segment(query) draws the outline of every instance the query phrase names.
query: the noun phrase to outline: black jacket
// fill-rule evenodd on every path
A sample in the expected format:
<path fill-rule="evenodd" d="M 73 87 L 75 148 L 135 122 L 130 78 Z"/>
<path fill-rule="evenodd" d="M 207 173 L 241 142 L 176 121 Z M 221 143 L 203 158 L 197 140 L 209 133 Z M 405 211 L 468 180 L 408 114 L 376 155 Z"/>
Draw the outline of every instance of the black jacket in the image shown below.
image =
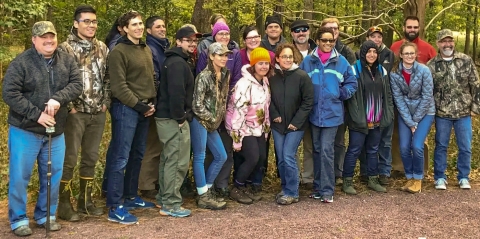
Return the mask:
<path fill-rule="evenodd" d="M 37 122 L 45 108 L 47 102 L 51 99 L 58 101 L 61 106 L 55 116 L 55 132 L 51 136 L 58 136 L 64 132 L 64 128 L 68 114 L 67 104 L 73 100 L 78 98 L 82 92 L 83 82 L 75 59 L 66 52 L 56 51 L 50 64 L 32 47 L 16 57 L 10 64 L 3 80 L 2 95 L 3 99 L 9 107 L 8 123 L 21 129 L 41 135 L 46 135 L 46 129 Z"/>
<path fill-rule="evenodd" d="M 308 127 L 308 117 L 313 106 L 314 93 L 312 81 L 306 72 L 298 68 L 295 64 L 291 69 L 284 71 L 275 68 L 275 75 L 269 79 L 271 94 L 271 102 L 269 110 L 270 111 L 271 129 L 275 130 L 281 134 L 285 134 L 292 131 L 288 129 L 289 123 L 293 125 L 299 130 L 306 130 Z M 281 123 L 272 122 L 276 117 L 281 117 Z"/>
<path fill-rule="evenodd" d="M 335 48 L 339 53 L 340 54 L 345 57 L 350 64 L 352 64 L 354 63 L 356 59 L 354 51 L 349 47 L 341 42 L 339 38 L 336 42 L 335 47 Z"/>
<path fill-rule="evenodd" d="M 165 52 L 166 57 L 161 71 L 160 84 L 157 93 L 157 101 L 155 117 L 160 118 L 170 118 L 175 120 L 180 124 L 184 123 L 186 120 L 191 121 L 193 116 L 192 109 L 194 82 L 194 77 L 187 62 L 189 56 L 181 50 L 183 48 L 175 47 Z"/>

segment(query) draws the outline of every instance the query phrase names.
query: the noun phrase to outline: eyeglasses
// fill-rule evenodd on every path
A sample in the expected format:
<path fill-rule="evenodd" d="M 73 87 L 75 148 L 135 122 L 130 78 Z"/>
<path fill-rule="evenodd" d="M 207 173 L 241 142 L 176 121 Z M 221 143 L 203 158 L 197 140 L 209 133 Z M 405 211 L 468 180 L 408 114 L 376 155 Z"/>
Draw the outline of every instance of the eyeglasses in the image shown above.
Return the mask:
<path fill-rule="evenodd" d="M 90 24 L 97 25 L 98 23 L 98 21 L 96 20 L 84 19 L 82 20 L 80 19 L 76 21 L 81 22 L 83 22 L 87 25 L 92 25 Z"/>
<path fill-rule="evenodd" d="M 255 35 L 257 36 L 246 37 L 245 39 L 246 41 L 250 41 L 255 39 L 256 40 L 260 39 L 261 36 L 259 35 Z"/>
<path fill-rule="evenodd" d="M 370 27 L 368 30 L 368 31 L 373 33 L 374 32 L 378 32 L 382 33 L 383 32 L 382 28 L 375 26 L 374 27 Z"/>
<path fill-rule="evenodd" d="M 307 27 L 301 27 L 291 30 L 295 33 L 299 33 L 302 32 L 304 33 L 308 31 L 310 29 Z"/>
<path fill-rule="evenodd" d="M 407 29 L 419 29 L 419 26 L 406 26 Z"/>
<path fill-rule="evenodd" d="M 288 59 L 292 59 L 295 57 L 292 55 L 283 55 L 281 56 L 278 57 L 285 60 Z"/>
<path fill-rule="evenodd" d="M 323 43 L 335 43 L 335 39 L 326 39 L 320 38 L 319 40 Z"/>
<path fill-rule="evenodd" d="M 330 29 L 334 31 L 336 31 L 340 28 L 336 27 L 327 27 Z"/>
<path fill-rule="evenodd" d="M 401 54 L 404 56 L 413 56 L 417 53 L 413 52 L 406 52 Z"/>
<path fill-rule="evenodd" d="M 199 40 L 198 39 L 192 40 L 194 39 L 182 39 L 182 41 L 185 41 L 189 43 L 190 44 L 194 43 L 198 44 Z"/>
<path fill-rule="evenodd" d="M 230 35 L 230 33 L 217 33 L 218 36 L 223 37 L 229 37 Z"/>

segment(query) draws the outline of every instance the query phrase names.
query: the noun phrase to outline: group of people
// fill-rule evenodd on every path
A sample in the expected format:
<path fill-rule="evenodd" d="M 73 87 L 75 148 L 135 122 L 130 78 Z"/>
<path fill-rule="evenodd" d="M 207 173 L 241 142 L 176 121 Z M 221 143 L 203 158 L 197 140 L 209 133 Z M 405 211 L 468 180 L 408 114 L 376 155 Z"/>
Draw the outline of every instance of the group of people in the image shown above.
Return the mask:
<path fill-rule="evenodd" d="M 289 26 L 293 43 L 288 43 L 282 35 L 284 27 L 281 18 L 275 15 L 266 17 L 264 37 L 252 25 L 243 30 L 244 48 L 230 39 L 230 29 L 224 16 L 216 13 L 210 19 L 212 31 L 210 35 L 199 34 L 193 25 L 187 24 L 178 30 L 172 43 L 167 38 L 165 21 L 156 15 L 146 19 L 146 41 L 142 41 L 145 28 L 142 17 L 137 11 L 130 11 L 118 18 L 104 43 L 95 37 L 98 22 L 94 7 L 83 5 L 74 10 L 72 30 L 65 42 L 58 45 L 55 27 L 48 21 L 36 22 L 32 29 L 32 47 L 16 57 L 9 66 L 3 81 L 2 96 L 10 108 L 8 117 L 9 133 L 8 148 L 10 153 L 9 218 L 14 235 L 25 236 L 32 234 L 26 212 L 27 188 L 34 163 L 38 163 L 40 188 L 34 218 L 37 224 L 46 227 L 47 159 L 51 153 L 51 180 L 50 231 L 62 229 L 55 216 L 67 221 L 80 221 L 79 213 L 101 215 L 105 212 L 91 201 L 93 180 L 108 109 L 111 116 L 111 139 L 107 153 L 102 188 L 105 194 L 109 221 L 132 225 L 139 220 L 128 211 L 139 208 L 160 208 L 160 214 L 178 217 L 190 216 L 191 211 L 182 207 L 182 185 L 188 184 L 189 163 L 192 156 L 197 207 L 215 210 L 226 208 L 225 196 L 246 205 L 261 200 L 262 181 L 266 170 L 270 138 L 273 137 L 278 174 L 281 180 L 281 191 L 275 196 L 277 204 L 288 205 L 299 201 L 299 185 L 313 185 L 310 197 L 326 203 L 333 202 L 335 185 L 340 185 L 346 194 L 356 194 L 353 182 L 356 159 L 360 158 L 360 177 L 373 191 L 386 192 L 392 164 L 392 149 L 398 146 L 407 182 L 401 189 L 413 193 L 421 192 L 424 170 L 424 142 L 434 121 L 436 127 L 434 165 L 435 189 L 446 189 L 447 150 L 452 126 L 455 131 L 459 151 L 457 165 L 459 187 L 469 189 L 472 131 L 471 116 L 480 113 L 480 82 L 472 58 L 455 50 L 455 39 L 451 30 L 443 29 L 436 34 L 438 54 L 432 46 L 418 37 L 419 21 L 415 16 L 406 17 L 403 28 L 405 38 L 394 43 L 390 49 L 383 44 L 383 30 L 375 26 L 368 29 L 367 38 L 356 54 L 339 40 L 340 24 L 336 18 L 325 18 L 311 39 L 311 27 L 305 19 L 294 20 Z M 76 212 L 71 202 L 73 173 L 81 147 L 80 186 Z M 303 140 L 303 171 L 297 151 Z M 392 136 L 398 128 L 399 145 L 392 145 Z M 143 197 L 156 198 L 156 203 L 146 201 L 137 194 L 139 189 Z M 347 128 L 349 132 L 348 149 L 344 142 Z M 55 133 L 47 133 L 44 129 L 55 126 Z"/>

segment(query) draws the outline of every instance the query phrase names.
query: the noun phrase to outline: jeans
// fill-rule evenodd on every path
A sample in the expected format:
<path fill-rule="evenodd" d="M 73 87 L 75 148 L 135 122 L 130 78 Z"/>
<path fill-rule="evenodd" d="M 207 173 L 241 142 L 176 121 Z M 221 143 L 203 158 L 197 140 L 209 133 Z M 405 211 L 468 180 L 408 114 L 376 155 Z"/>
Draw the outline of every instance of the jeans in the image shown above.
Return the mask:
<path fill-rule="evenodd" d="M 201 195 L 207 192 L 208 188 L 212 186 L 216 178 L 227 158 L 227 155 L 218 131 L 207 132 L 203 125 L 194 117 L 193 120 L 190 124 L 190 136 L 192 144 L 193 158 L 193 172 L 198 194 Z M 214 159 L 208 168 L 206 173 L 205 170 L 205 164 L 204 166 L 206 148 L 207 146 L 212 154 Z"/>
<path fill-rule="evenodd" d="M 419 180 L 423 179 L 424 173 L 424 144 L 426 137 L 427 137 L 434 120 L 434 115 L 425 115 L 423 119 L 419 122 L 417 128 L 413 134 L 410 127 L 406 125 L 404 121 L 400 115 L 398 117 L 398 125 L 400 144 L 400 151 L 403 164 L 404 165 L 405 175 L 407 179 L 412 179 Z"/>
<path fill-rule="evenodd" d="M 311 127 L 304 131 L 303 144 L 303 162 L 302 179 L 302 183 L 313 183 L 314 175 L 313 151 L 313 146 L 312 139 Z"/>
<path fill-rule="evenodd" d="M 376 128 L 368 130 L 368 134 L 363 133 L 351 130 L 349 130 L 349 145 L 346 154 L 344 162 L 344 166 L 343 177 L 353 177 L 356 164 L 356 160 L 360 154 L 363 148 L 365 148 L 367 163 L 367 176 L 378 176 L 378 150 L 381 138 L 381 134 L 380 127 L 376 127 Z"/>
<path fill-rule="evenodd" d="M 40 187 L 34 211 L 34 219 L 38 225 L 46 223 L 47 205 L 47 176 L 49 147 L 48 136 L 40 135 L 29 132 L 11 125 L 9 125 L 8 139 L 9 161 L 9 179 L 8 203 L 9 219 L 12 230 L 24 225 L 29 225 L 29 220 L 27 216 L 27 189 L 35 162 L 38 164 L 38 170 Z M 62 134 L 52 138 L 51 147 L 51 189 L 50 220 L 56 220 L 55 215 L 57 207 L 60 182 L 62 175 L 63 164 L 65 153 L 65 142 L 64 135 Z"/>
<path fill-rule="evenodd" d="M 232 172 L 232 168 L 234 164 L 233 153 L 233 141 L 230 135 L 226 129 L 224 124 L 221 124 L 217 130 L 219 134 L 226 152 L 227 158 L 222 167 L 215 180 L 214 184 L 215 188 L 223 189 L 221 188 L 227 188 L 230 181 L 230 177 Z M 205 167 L 209 168 L 213 160 L 212 154 L 208 149 L 206 153 L 205 164 L 204 162 Z"/>
<path fill-rule="evenodd" d="M 334 163 L 335 177 L 342 177 L 343 173 L 343 167 L 345 155 L 346 148 L 345 143 L 345 134 L 347 126 L 344 124 L 338 126 L 337 132 L 335 137 L 334 148 Z"/>
<path fill-rule="evenodd" d="M 108 182 L 107 193 L 107 207 L 116 207 L 122 204 L 121 198 L 131 198 L 137 196 L 139 173 L 146 146 L 146 141 L 149 125 L 149 118 L 129 107 L 121 103 L 117 100 L 113 100 L 111 108 L 112 128 L 112 135 L 109 148 L 107 154 Z"/>
<path fill-rule="evenodd" d="M 391 172 L 392 166 L 392 138 L 394 127 L 394 121 L 390 125 L 384 128 L 381 128 L 381 137 L 378 152 L 378 170 L 380 175 L 384 175 L 389 177 Z M 360 175 L 367 175 L 368 161 L 366 157 L 365 149 L 363 149 L 359 157 L 360 163 Z"/>
<path fill-rule="evenodd" d="M 313 184 L 314 188 L 314 191 L 319 192 L 323 196 L 332 196 L 334 193 L 335 182 L 334 165 L 334 142 L 338 127 L 318 127 L 312 124 L 311 126 L 313 149 L 314 171 L 314 180 Z"/>
<path fill-rule="evenodd" d="M 286 134 L 282 134 L 276 131 L 277 130 L 272 130 L 276 152 L 278 156 L 278 168 L 280 176 L 282 189 L 285 195 L 295 197 L 299 196 L 298 186 L 299 187 L 299 174 L 297 162 L 295 156 L 301 141 L 303 137 L 304 131 L 296 131 L 290 132 Z"/>
<path fill-rule="evenodd" d="M 450 138 L 452 126 L 456 136 L 456 141 L 458 148 L 458 153 L 457 166 L 458 172 L 457 179 L 468 179 L 471 168 L 471 154 L 472 132 L 471 116 L 466 116 L 458 119 L 451 119 L 439 117 L 435 117 L 435 124 L 436 132 L 435 139 L 434 162 L 434 179 L 437 180 L 441 178 L 446 179 L 445 171 L 447 167 L 447 150 Z"/>

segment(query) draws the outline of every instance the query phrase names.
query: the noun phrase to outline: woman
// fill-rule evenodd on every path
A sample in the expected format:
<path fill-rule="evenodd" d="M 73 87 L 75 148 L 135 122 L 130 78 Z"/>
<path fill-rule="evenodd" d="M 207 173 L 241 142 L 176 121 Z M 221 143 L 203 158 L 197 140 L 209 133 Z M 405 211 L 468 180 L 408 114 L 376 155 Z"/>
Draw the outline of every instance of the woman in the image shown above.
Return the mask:
<path fill-rule="evenodd" d="M 358 89 L 353 97 L 346 102 L 347 111 L 346 124 L 349 130 L 349 145 L 345 157 L 343 171 L 343 183 L 342 190 L 348 194 L 357 194 L 353 186 L 353 176 L 357 158 L 358 158 L 363 148 L 365 148 L 367 164 L 368 187 L 373 190 L 379 192 L 386 192 L 386 189 L 379 183 L 378 176 L 378 150 L 381 138 L 381 129 L 391 124 L 393 117 L 393 104 L 391 96 L 390 85 L 386 69 L 378 63 L 378 46 L 372 40 L 368 40 L 362 44 L 360 51 L 360 59 L 356 61 L 352 67 L 357 78 L 358 84 Z"/>
<path fill-rule="evenodd" d="M 299 57 L 300 53 L 293 44 L 287 43 L 278 46 L 275 55 L 276 63 L 275 68 L 275 75 L 269 79 L 271 92 L 270 117 L 272 119 L 271 126 L 275 147 L 275 151 L 278 157 L 278 168 L 281 180 L 282 191 L 278 194 L 276 202 L 282 205 L 287 205 L 298 202 L 299 198 L 299 179 L 298 166 L 295 157 L 298 148 L 308 125 L 307 120 L 313 104 L 313 85 L 309 76 L 294 63 L 294 58 Z"/>
<path fill-rule="evenodd" d="M 246 160 L 239 165 L 234 177 L 234 186 L 230 193 L 230 197 L 240 203 L 250 204 L 254 201 L 259 201 L 261 197 L 253 193 L 250 187 L 246 188 L 246 182 L 259 163 L 261 165 L 266 158 L 266 138 L 270 130 L 270 123 L 269 112 L 270 98 L 269 85 L 267 77 L 271 75 L 272 70 L 270 67 L 271 60 L 268 51 L 263 48 L 257 48 L 251 52 L 250 59 L 250 64 L 242 67 L 242 78 L 238 81 L 233 90 L 232 95 L 228 103 L 227 115 L 225 121 L 226 128 L 233 140 L 233 150 L 239 153 Z"/>
<path fill-rule="evenodd" d="M 198 44 L 197 48 L 197 52 L 201 52 L 205 51 L 208 47 L 208 46 L 214 42 L 213 32 L 211 33 L 213 34 L 204 34 L 205 39 L 204 39 Z M 213 31 L 214 26 L 216 23 L 221 22 L 225 24 L 227 24 L 227 22 L 225 16 L 219 13 L 215 13 L 210 17 L 209 22 L 210 22 L 212 31 Z M 228 46 L 230 50 L 235 49 L 239 50 L 239 44 L 234 41 L 229 41 L 229 45 Z"/>
<path fill-rule="evenodd" d="M 312 54 L 306 56 L 299 67 L 307 72 L 310 76 L 312 80 L 314 92 L 314 105 L 309 117 L 311 127 L 313 147 L 314 174 L 313 193 L 309 196 L 315 199 L 320 199 L 322 202 L 329 203 L 333 202 L 334 188 L 335 184 L 334 165 L 334 144 L 336 132 L 339 125 L 343 124 L 344 118 L 343 101 L 349 99 L 356 92 L 357 84 L 351 68 L 347 60 L 334 49 L 335 42 L 333 30 L 330 28 L 320 27 L 314 36 L 318 47 L 313 50 Z"/>
<path fill-rule="evenodd" d="M 398 118 L 398 126 L 400 145 L 400 152 L 404 167 L 406 177 L 408 181 L 401 189 L 412 193 L 417 193 L 421 192 L 424 169 L 424 143 L 434 121 L 435 111 L 435 105 L 433 95 L 433 79 L 429 68 L 422 64 L 416 61 L 418 50 L 416 44 L 409 42 L 404 42 L 400 48 L 399 63 L 394 65 L 393 69 L 390 75 L 393 97 L 399 113 Z"/>
<path fill-rule="evenodd" d="M 250 64 L 250 53 L 256 48 L 260 46 L 261 38 L 260 34 L 258 33 L 258 29 L 254 26 L 247 26 L 244 30 L 242 36 L 245 44 L 245 48 L 240 49 L 240 53 L 241 61 L 242 65 Z M 272 61 L 272 65 L 275 65 L 275 53 L 270 51 L 269 52 Z"/>
<path fill-rule="evenodd" d="M 194 118 L 190 124 L 193 156 L 193 169 L 197 192 L 199 196 L 197 202 L 198 207 L 215 210 L 225 208 L 226 202 L 217 201 L 215 196 L 211 188 L 219 172 L 227 158 L 226 152 L 219 134 L 217 130 L 224 118 L 226 110 L 226 103 L 228 92 L 229 70 L 225 67 L 227 59 L 227 54 L 232 52 L 219 43 L 214 43 L 209 46 L 208 51 L 209 55 L 208 66 L 196 77 L 192 108 L 194 114 Z M 205 153 L 207 145 L 214 157 L 214 159 L 206 172 L 204 167 Z"/>
<path fill-rule="evenodd" d="M 105 43 L 108 47 L 110 52 L 111 51 L 112 51 L 116 44 L 119 38 L 120 39 L 123 35 L 124 37 L 125 33 L 121 27 L 119 26 L 119 22 L 120 16 L 114 23 L 111 28 L 106 38 Z"/>

